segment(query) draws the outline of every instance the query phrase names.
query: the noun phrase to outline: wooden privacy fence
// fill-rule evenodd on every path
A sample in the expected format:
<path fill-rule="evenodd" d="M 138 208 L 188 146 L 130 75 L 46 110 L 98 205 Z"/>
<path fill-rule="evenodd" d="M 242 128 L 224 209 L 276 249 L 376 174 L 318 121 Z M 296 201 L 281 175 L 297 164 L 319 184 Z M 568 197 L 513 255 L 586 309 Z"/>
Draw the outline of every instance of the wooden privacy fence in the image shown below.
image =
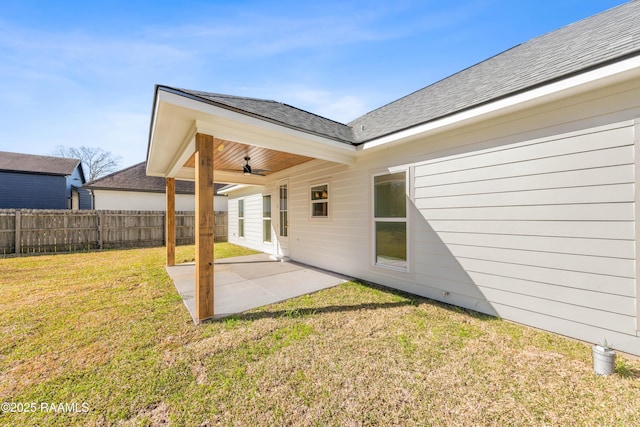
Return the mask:
<path fill-rule="evenodd" d="M 78 211 L 64 210 L 32 210 L 0 209 L 0 254 L 21 253 L 67 252 L 83 250 L 160 246 L 165 245 L 165 211 L 132 211 L 82 210 Z M 176 216 L 176 245 L 194 244 L 195 214 L 191 211 L 177 211 Z M 217 242 L 227 240 L 227 212 L 215 212 L 215 238 Z"/>

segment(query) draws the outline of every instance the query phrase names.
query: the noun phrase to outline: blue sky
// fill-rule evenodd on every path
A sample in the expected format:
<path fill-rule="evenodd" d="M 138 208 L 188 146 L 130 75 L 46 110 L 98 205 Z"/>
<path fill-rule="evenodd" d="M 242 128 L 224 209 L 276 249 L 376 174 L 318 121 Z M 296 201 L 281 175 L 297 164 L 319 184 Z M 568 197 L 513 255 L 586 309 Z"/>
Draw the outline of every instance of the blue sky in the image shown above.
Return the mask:
<path fill-rule="evenodd" d="M 122 157 L 122 168 L 145 160 L 154 84 L 160 84 L 190 89 L 278 100 L 343 123 L 534 37 L 625 2 L 621 0 L 542 0 L 356 1 L 250 1 L 158 0 L 100 1 L 0 0 L 0 150 L 49 155 L 55 146 L 99 146 Z"/>

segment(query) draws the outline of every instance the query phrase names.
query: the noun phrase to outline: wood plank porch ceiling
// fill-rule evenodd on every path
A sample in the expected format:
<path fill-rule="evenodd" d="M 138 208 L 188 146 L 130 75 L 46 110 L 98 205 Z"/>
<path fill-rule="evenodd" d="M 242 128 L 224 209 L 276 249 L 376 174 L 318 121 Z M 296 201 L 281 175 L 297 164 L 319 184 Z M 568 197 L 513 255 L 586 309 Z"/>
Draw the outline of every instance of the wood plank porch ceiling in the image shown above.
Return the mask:
<path fill-rule="evenodd" d="M 245 163 L 244 157 L 248 156 L 252 159 L 248 162 L 253 170 L 261 169 L 268 170 L 263 175 L 267 175 L 313 160 L 313 158 L 294 154 L 277 151 L 255 146 L 214 138 L 214 170 L 242 173 L 242 169 Z M 187 161 L 184 166 L 186 167 L 195 168 L 195 153 Z"/>

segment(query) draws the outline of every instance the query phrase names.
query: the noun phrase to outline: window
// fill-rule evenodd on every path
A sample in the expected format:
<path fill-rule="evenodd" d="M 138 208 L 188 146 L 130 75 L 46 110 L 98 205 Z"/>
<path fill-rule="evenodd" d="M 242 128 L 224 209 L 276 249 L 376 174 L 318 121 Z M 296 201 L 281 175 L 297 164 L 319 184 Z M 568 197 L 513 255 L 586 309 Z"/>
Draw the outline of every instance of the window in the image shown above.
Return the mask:
<path fill-rule="evenodd" d="M 279 186 L 279 237 L 288 237 L 288 189 L 286 184 L 284 184 Z"/>
<path fill-rule="evenodd" d="M 245 236 L 244 229 L 244 200 L 242 200 L 244 199 L 238 200 L 238 236 L 242 238 Z"/>
<path fill-rule="evenodd" d="M 319 185 L 311 187 L 310 191 L 311 195 L 311 218 L 328 218 L 328 184 Z"/>
<path fill-rule="evenodd" d="M 263 198 L 263 241 L 266 243 L 272 243 L 271 222 L 271 195 L 264 195 Z"/>
<path fill-rule="evenodd" d="M 374 224 L 375 252 L 375 265 L 404 270 L 407 270 L 407 225 L 406 172 L 394 173 L 374 176 Z"/>

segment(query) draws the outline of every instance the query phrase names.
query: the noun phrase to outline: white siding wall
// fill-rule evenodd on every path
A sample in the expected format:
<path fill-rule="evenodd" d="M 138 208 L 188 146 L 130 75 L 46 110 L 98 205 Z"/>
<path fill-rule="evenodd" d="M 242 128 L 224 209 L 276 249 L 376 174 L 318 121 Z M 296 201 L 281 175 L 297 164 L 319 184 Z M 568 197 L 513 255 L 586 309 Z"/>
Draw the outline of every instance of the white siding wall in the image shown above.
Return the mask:
<path fill-rule="evenodd" d="M 237 193 L 229 200 L 228 209 L 228 241 L 232 243 L 244 246 L 264 252 L 268 253 L 275 254 L 276 232 L 272 229 L 272 243 L 264 243 L 262 222 L 263 218 L 262 192 L 254 194 L 249 190 L 244 193 Z M 244 200 L 244 237 L 239 237 L 238 232 L 238 200 Z M 272 214 L 272 228 L 273 226 L 273 212 Z"/>
<path fill-rule="evenodd" d="M 416 164 L 415 205 L 420 215 L 418 220 L 427 222 L 448 253 L 437 255 L 453 258 L 467 276 L 460 278 L 473 283 L 500 316 L 529 324 L 548 323 L 555 331 L 589 340 L 628 341 L 622 334 L 636 335 L 634 212 L 634 129 L 628 123 L 621 127 L 585 131 L 581 134 L 516 144 Z M 416 259 L 416 270 L 427 275 L 433 269 L 428 250 Z"/>
<path fill-rule="evenodd" d="M 95 210 L 149 210 L 162 211 L 166 210 L 166 197 L 164 193 L 135 192 L 129 191 L 97 190 L 93 190 L 95 195 Z M 195 211 L 195 200 L 194 195 L 176 194 L 176 211 Z M 217 211 L 227 211 L 227 197 L 220 196 L 216 196 L 214 202 L 214 209 Z"/>
<path fill-rule="evenodd" d="M 361 153 L 355 165 L 339 165 L 315 160 L 272 176 L 268 185 L 252 191 L 271 193 L 276 204 L 276 181 L 287 177 L 290 191 L 290 251 L 291 259 L 591 342 L 606 340 L 620 350 L 640 355 L 640 339 L 637 332 L 636 246 L 635 119 L 640 117 L 640 81 L 629 87 L 583 95 L 420 140 Z M 397 166 L 407 166 L 411 172 L 411 208 L 408 214 L 409 272 L 403 273 L 373 266 L 371 205 L 372 175 Z M 329 219 L 310 219 L 309 186 L 329 182 Z M 230 202 L 230 241 L 233 237 L 235 200 Z M 247 213 L 252 190 L 244 192 Z M 256 248 L 247 238 L 246 245 Z"/>

